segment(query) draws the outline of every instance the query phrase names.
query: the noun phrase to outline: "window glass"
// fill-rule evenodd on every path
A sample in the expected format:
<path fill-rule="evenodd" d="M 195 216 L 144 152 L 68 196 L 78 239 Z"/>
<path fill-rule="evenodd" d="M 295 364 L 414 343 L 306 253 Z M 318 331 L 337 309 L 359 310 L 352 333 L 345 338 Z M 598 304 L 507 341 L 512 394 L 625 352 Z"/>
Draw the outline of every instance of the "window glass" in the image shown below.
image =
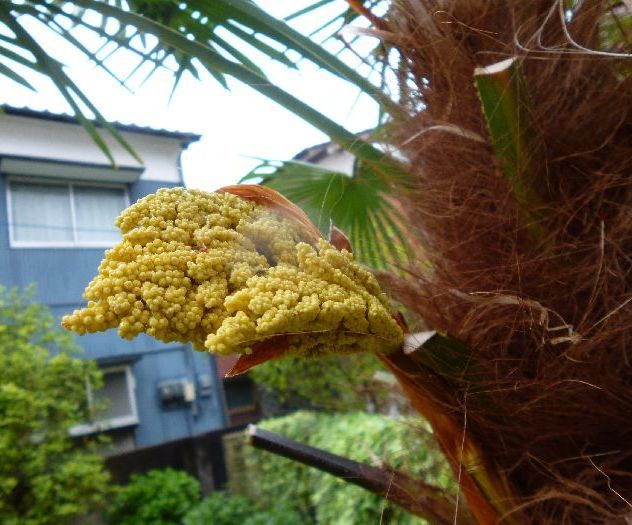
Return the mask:
<path fill-rule="evenodd" d="M 76 240 L 80 242 L 101 241 L 116 241 L 120 239 L 120 233 L 114 225 L 115 220 L 126 205 L 125 194 L 122 189 L 74 185 L 73 189 L 75 205 L 76 227 Z"/>
<path fill-rule="evenodd" d="M 95 418 L 98 421 L 104 421 L 117 418 L 134 416 L 130 396 L 130 389 L 128 385 L 127 374 L 125 370 L 118 370 L 110 372 L 104 372 L 103 379 L 103 388 L 94 392 L 94 404 L 98 411 Z"/>
<path fill-rule="evenodd" d="M 10 186 L 11 198 L 11 218 L 13 238 L 15 241 L 28 242 L 73 242 L 72 222 L 69 189 L 67 185 L 44 184 L 40 185 L 11 182 Z"/>
<path fill-rule="evenodd" d="M 50 184 L 23 182 L 10 182 L 12 235 L 13 241 L 38 244 L 55 243 L 86 245 L 113 244 L 120 239 L 120 234 L 114 224 L 117 217 L 127 204 L 126 193 L 123 188 L 103 187 L 71 183 Z"/>
<path fill-rule="evenodd" d="M 252 383 L 248 378 L 243 378 L 245 379 L 232 380 L 225 382 L 225 392 L 226 404 L 229 411 L 252 408 L 255 406 L 255 402 Z"/>

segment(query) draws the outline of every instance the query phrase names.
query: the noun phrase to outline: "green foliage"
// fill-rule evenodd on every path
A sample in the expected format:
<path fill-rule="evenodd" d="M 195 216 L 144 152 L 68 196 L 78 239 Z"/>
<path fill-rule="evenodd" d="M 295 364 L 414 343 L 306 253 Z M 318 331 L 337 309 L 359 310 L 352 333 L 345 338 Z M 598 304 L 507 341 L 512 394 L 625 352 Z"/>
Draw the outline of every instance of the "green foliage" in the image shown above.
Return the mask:
<path fill-rule="evenodd" d="M 431 443 L 430 436 L 424 440 L 424 431 L 411 420 L 395 420 L 382 416 L 359 413 L 331 415 L 307 412 L 298 412 L 290 416 L 262 422 L 261 427 L 307 444 L 368 464 L 383 462 L 419 477 L 430 483 L 450 490 L 452 481 L 449 469 Z M 254 500 L 261 506 L 273 501 L 280 505 L 295 509 L 303 515 L 312 517 L 316 523 L 331 525 L 360 525 L 375 523 L 410 525 L 424 523 L 421 519 L 414 517 L 383 499 L 333 476 L 270 453 L 247 447 L 245 452 L 250 478 L 249 490 Z"/>
<path fill-rule="evenodd" d="M 476 68 L 474 75 L 476 89 L 479 96 L 492 145 L 504 175 L 512 190 L 531 240 L 537 243 L 547 235 L 543 226 L 541 212 L 534 211 L 542 207 L 542 203 L 550 198 L 547 194 L 548 184 L 541 174 L 545 172 L 538 164 L 539 155 L 535 154 L 541 141 L 537 136 L 531 117 L 532 105 L 525 76 L 521 65 L 516 56 L 485 67 Z"/>
<path fill-rule="evenodd" d="M 293 161 L 277 162 L 265 161 L 242 179 L 242 182 L 263 178 L 263 184 L 281 193 L 304 210 L 312 221 L 326 235 L 332 222 L 347 235 L 359 260 L 374 267 L 385 267 L 387 263 L 405 262 L 410 247 L 404 235 L 403 218 L 393 202 L 386 197 L 394 183 L 405 184 L 407 179 L 394 168 L 386 175 L 358 160 L 351 175 L 309 163 Z"/>
<path fill-rule="evenodd" d="M 277 505 L 268 510 L 258 511 L 245 520 L 242 525 L 311 525 L 312 522 L 291 508 L 283 507 Z"/>
<path fill-rule="evenodd" d="M 276 505 L 269 509 L 259 510 L 249 498 L 239 495 L 233 495 L 229 493 L 217 492 L 210 495 L 188 513 L 183 520 L 183 525 L 279 525 L 309 525 L 302 516 L 292 509 Z"/>
<path fill-rule="evenodd" d="M 86 405 L 86 381 L 98 386 L 101 377 L 94 363 L 77 357 L 78 350 L 70 335 L 59 330 L 50 312 L 45 306 L 32 302 L 33 290 L 21 294 L 16 290 L 8 291 L 0 285 L 0 368 L 2 375 L 0 388 L 0 523 L 7 525 L 57 525 L 67 523 L 73 517 L 83 515 L 98 507 L 107 492 L 109 477 L 103 466 L 102 457 L 96 453 L 93 443 L 86 442 L 84 447 L 72 442 L 69 432 L 71 427 L 87 420 Z"/>
<path fill-rule="evenodd" d="M 106 512 L 106 520 L 113 525 L 180 525 L 184 517 L 193 506 L 200 501 L 200 484 L 195 478 L 184 472 L 171 469 L 152 470 L 143 475 L 133 475 L 129 483 L 118 490 L 111 504 Z"/>
<path fill-rule="evenodd" d="M 221 492 L 211 493 L 207 498 L 187 513 L 183 521 L 183 525 L 226 525 L 241 524 L 245 522 L 256 510 L 252 501 L 245 496 L 237 495 Z"/>
<path fill-rule="evenodd" d="M 397 107 L 364 76 L 318 44 L 248 0 L 218 0 L 188 4 L 179 0 L 111 2 L 100 0 L 72 0 L 51 2 L 12 0 L 0 3 L 0 57 L 21 65 L 20 72 L 8 67 L 0 68 L 0 74 L 26 87 L 32 87 L 22 74 L 25 70 L 46 76 L 50 79 L 94 140 L 114 164 L 111 151 L 95 123 L 87 115 L 94 114 L 97 122 L 135 157 L 134 152 L 119 133 L 101 114 L 98 109 L 65 71 L 64 65 L 50 55 L 48 47 L 40 39 L 39 32 L 32 33 L 24 21 L 35 22 L 57 34 L 126 87 L 140 74 L 150 76 L 159 68 L 167 69 L 173 64 L 174 89 L 185 72 L 197 78 L 206 71 L 227 88 L 227 76 L 241 81 L 290 110 L 328 135 L 333 140 L 369 161 L 385 161 L 384 156 L 369 144 L 357 140 L 352 133 L 270 81 L 259 66 L 267 61 L 276 61 L 289 67 L 295 67 L 295 59 L 290 58 L 290 52 L 357 86 L 386 109 L 395 112 Z M 136 56 L 131 70 L 121 71 L 109 67 L 109 58 L 121 48 Z M 96 50 L 88 49 L 76 35 L 98 37 L 104 44 Z M 103 53 L 105 47 L 114 49 Z"/>
<path fill-rule="evenodd" d="M 383 368 L 373 354 L 366 354 L 337 355 L 316 359 L 292 358 L 273 360 L 252 369 L 250 373 L 253 380 L 272 392 L 283 401 L 290 401 L 299 398 L 307 400 L 312 406 L 340 411 L 364 410 L 369 402 L 378 407 L 385 396 L 385 392 L 372 379 L 375 373 Z"/>

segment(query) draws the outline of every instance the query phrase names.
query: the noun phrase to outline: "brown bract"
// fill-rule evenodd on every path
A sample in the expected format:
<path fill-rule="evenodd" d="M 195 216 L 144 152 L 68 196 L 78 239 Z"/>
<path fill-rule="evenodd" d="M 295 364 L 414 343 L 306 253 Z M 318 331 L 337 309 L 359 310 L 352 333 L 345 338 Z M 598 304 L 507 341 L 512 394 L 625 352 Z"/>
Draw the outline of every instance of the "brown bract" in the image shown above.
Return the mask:
<path fill-rule="evenodd" d="M 264 186 L 239 184 L 241 185 L 235 185 L 225 186 L 215 191 L 218 193 L 230 193 L 244 200 L 254 202 L 273 210 L 281 216 L 291 220 L 301 225 L 313 246 L 322 237 L 321 233 L 311 221 L 303 210 L 274 190 Z"/>
<path fill-rule="evenodd" d="M 299 223 L 310 238 L 312 244 L 316 244 L 322 236 L 319 231 L 309 219 L 303 210 L 277 192 L 264 186 L 239 184 L 226 186 L 217 190 L 218 193 L 230 193 L 243 199 L 263 205 L 274 210 L 280 215 Z M 253 367 L 271 360 L 281 358 L 287 350 L 289 344 L 286 336 L 278 336 L 254 344 L 252 354 L 240 355 L 236 363 L 227 373 L 225 377 L 232 377 L 243 374 Z"/>
<path fill-rule="evenodd" d="M 240 355 L 234 366 L 226 373 L 226 377 L 232 377 L 243 374 L 252 368 L 268 361 L 281 358 L 287 350 L 289 344 L 287 335 L 280 335 L 257 342 L 252 345 L 252 353 L 248 354 Z"/>

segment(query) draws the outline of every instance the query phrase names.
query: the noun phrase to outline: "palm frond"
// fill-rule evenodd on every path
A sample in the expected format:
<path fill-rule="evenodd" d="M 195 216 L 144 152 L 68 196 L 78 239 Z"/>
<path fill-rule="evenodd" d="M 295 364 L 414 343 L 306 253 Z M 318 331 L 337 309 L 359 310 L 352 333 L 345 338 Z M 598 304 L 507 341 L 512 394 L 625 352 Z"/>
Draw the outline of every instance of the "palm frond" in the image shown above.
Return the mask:
<path fill-rule="evenodd" d="M 525 78 L 521 66 L 515 56 L 487 67 L 478 67 L 474 74 L 475 84 L 493 147 L 503 173 L 512 189 L 531 239 L 536 242 L 546 236 L 538 212 L 548 191 L 545 179 L 539 175 L 541 171 L 536 160 L 541 157 L 531 116 L 532 107 Z"/>
<path fill-rule="evenodd" d="M 377 269 L 403 260 L 408 248 L 402 226 L 403 220 L 396 207 L 388 201 L 388 182 L 368 166 L 357 161 L 353 176 L 312 164 L 296 161 L 277 162 L 273 161 L 264 161 L 243 178 L 243 182 L 263 177 L 263 184 L 278 191 L 305 210 L 311 220 L 326 235 L 333 223 L 348 236 L 357 258 Z"/>
<path fill-rule="evenodd" d="M 98 110 L 65 72 L 62 64 L 50 56 L 46 51 L 25 28 L 21 25 L 9 6 L 0 4 L 0 21 L 12 34 L 12 38 L 3 39 L 0 44 L 4 46 L 8 44 L 32 57 L 33 61 L 25 60 L 19 63 L 35 72 L 44 74 L 50 78 L 75 113 L 78 119 L 96 143 L 108 157 L 111 163 L 115 165 L 115 160 L 112 155 L 109 148 L 97 129 L 94 122 L 87 117 L 85 108 L 94 115 L 97 122 L 104 128 L 135 158 L 140 161 L 139 157 L 123 138 L 113 125 L 108 123 Z M 3 50 L 2 54 L 7 55 Z"/>
<path fill-rule="evenodd" d="M 159 68 L 169 68 L 168 64 L 175 61 L 174 88 L 185 72 L 197 77 L 204 69 L 225 86 L 227 77 L 232 77 L 246 84 L 285 107 L 328 135 L 333 141 L 369 162 L 383 162 L 384 156 L 369 145 L 362 145 L 355 136 L 308 105 L 268 80 L 261 65 L 268 59 L 292 68 L 296 65 L 289 52 L 298 53 L 300 57 L 353 84 L 380 103 L 388 111 L 397 112 L 397 107 L 375 86 L 353 68 L 281 20 L 275 18 L 248 0 L 206 0 L 189 4 L 172 0 L 161 1 L 131 0 L 125 3 L 115 0 L 81 0 L 44 2 L 11 0 L 2 4 L 0 24 L 13 35 L 0 37 L 0 57 L 13 61 L 12 52 L 23 58 L 16 60 L 33 71 L 49 77 L 95 141 L 113 162 L 113 158 L 97 127 L 105 129 L 133 155 L 132 150 L 67 74 L 61 64 L 25 29 L 24 22 L 34 20 L 55 32 L 124 85 L 128 85 L 145 64 L 151 65 L 150 75 Z M 122 49 L 133 54 L 140 60 L 128 75 L 120 76 L 107 69 L 107 60 Z M 76 26 L 100 38 L 103 44 L 93 51 L 72 34 Z M 0 72 L 20 84 L 22 79 L 9 65 Z M 265 57 L 256 59 L 251 57 L 248 50 Z M 105 44 L 112 44 L 113 48 L 105 54 Z"/>

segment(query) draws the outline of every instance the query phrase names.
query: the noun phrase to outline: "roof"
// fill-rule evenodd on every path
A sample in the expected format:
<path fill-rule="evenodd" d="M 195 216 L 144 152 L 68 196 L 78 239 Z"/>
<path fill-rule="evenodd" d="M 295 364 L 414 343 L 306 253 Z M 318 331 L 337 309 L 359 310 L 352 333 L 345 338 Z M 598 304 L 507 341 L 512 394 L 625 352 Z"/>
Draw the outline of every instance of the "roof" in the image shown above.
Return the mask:
<path fill-rule="evenodd" d="M 112 120 L 111 124 L 119 131 L 145 134 L 182 140 L 181 141 L 186 145 L 200 140 L 201 135 L 193 133 L 145 126 L 140 126 L 132 124 L 127 124 Z M 7 105 L 1 105 L 0 107 L 5 114 L 10 115 L 73 124 L 80 124 L 77 118 L 71 115 L 64 113 L 56 113 L 48 111 L 41 111 L 25 107 L 19 107 Z"/>
<path fill-rule="evenodd" d="M 342 147 L 331 141 L 311 146 L 304 149 L 295 155 L 291 160 L 296 160 L 306 162 L 316 163 L 329 155 L 342 151 Z M 368 139 L 375 130 L 372 128 L 355 134 L 356 136 L 364 140 Z"/>

